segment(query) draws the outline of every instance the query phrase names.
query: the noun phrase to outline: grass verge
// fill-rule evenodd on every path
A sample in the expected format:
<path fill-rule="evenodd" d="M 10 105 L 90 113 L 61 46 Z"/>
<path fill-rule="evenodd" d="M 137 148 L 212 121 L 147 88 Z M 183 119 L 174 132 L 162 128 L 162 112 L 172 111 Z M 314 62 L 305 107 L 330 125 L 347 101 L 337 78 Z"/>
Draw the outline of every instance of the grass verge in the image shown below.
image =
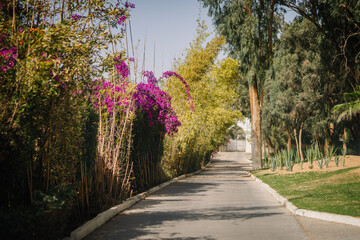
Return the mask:
<path fill-rule="evenodd" d="M 357 217 L 360 217 L 360 167 L 354 167 L 331 172 L 310 172 L 281 175 L 275 174 L 261 174 L 262 170 L 252 171 L 251 173 L 273 188 L 281 195 L 285 197 L 294 204 L 297 208 L 302 209 L 346 215 Z"/>

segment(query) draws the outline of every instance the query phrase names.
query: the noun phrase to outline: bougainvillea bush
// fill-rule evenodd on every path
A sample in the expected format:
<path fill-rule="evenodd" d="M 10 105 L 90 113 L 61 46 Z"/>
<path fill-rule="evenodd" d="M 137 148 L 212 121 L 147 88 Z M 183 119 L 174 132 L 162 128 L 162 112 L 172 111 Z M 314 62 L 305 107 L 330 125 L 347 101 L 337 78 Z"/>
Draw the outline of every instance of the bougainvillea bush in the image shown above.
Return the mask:
<path fill-rule="evenodd" d="M 134 167 L 135 185 L 137 190 L 143 191 L 155 185 L 160 183 L 168 178 L 164 173 L 161 163 L 161 158 L 163 154 L 163 141 L 165 136 L 172 137 L 177 133 L 181 124 L 176 113 L 171 106 L 171 98 L 169 94 L 164 91 L 158 86 L 158 81 L 150 70 L 143 73 L 148 82 L 142 82 L 137 85 L 133 96 L 136 108 L 136 117 L 134 121 L 133 136 L 133 153 L 131 157 Z M 176 76 L 179 82 L 183 82 L 180 87 L 187 91 L 189 95 L 189 101 L 191 102 L 189 90 L 187 84 L 181 76 L 174 72 L 166 72 L 162 75 L 161 80 L 165 81 L 167 77 Z"/>
<path fill-rule="evenodd" d="M 2 190 L 0 200 L 0 226 L 3 237 L 10 233 L 9 239 L 55 239 L 75 225 L 116 201 L 126 198 L 130 192 L 128 180 L 131 173 L 131 167 L 122 166 L 130 152 L 116 147 L 130 144 L 132 114 L 131 107 L 126 106 L 134 88 L 131 84 L 126 83 L 129 60 L 125 51 L 111 52 L 124 36 L 125 24 L 134 5 L 127 1 L 86 0 L 72 1 L 13 1 L 5 0 L 0 3 L 0 144 L 0 186 Z M 99 90 L 101 100 L 104 105 L 94 109 L 94 86 L 102 86 Z M 117 165 L 111 153 L 121 152 Z M 114 121 L 117 127 L 127 125 L 119 132 L 113 131 Z M 102 107 L 106 108 L 109 114 L 98 114 Z M 106 151 L 113 142 L 116 150 Z M 126 139 L 119 146 L 116 139 Z M 121 136 L 114 138 L 115 132 Z M 118 108 L 130 109 L 123 111 Z M 117 103 L 117 107 L 110 105 Z"/>
<path fill-rule="evenodd" d="M 0 140 L 0 186 L 2 190 L 0 201 L 0 227 L 2 235 L 12 239 L 57 239 L 100 211 L 120 202 L 135 192 L 144 190 L 163 180 L 160 162 L 164 137 L 176 134 L 181 124 L 176 113 L 172 108 L 170 96 L 160 88 L 152 72 L 141 73 L 149 81 L 136 84 L 136 73 L 131 73 L 131 65 L 135 67 L 135 60 L 125 50 L 125 31 L 131 10 L 136 6 L 128 1 L 85 0 L 63 1 L 6 1 L 0 3 Z M 182 77 L 174 72 L 167 72 L 160 78 L 177 77 L 188 95 L 189 105 L 191 101 L 188 86 Z"/>

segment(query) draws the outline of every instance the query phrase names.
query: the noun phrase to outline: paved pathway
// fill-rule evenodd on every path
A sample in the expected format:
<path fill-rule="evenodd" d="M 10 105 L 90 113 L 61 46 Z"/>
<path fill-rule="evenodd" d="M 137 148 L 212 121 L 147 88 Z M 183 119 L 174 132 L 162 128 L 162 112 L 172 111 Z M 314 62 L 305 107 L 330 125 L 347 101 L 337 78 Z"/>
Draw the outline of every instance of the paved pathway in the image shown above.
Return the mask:
<path fill-rule="evenodd" d="M 117 216 L 88 236 L 85 240 L 120 239 L 248 239 L 284 239 L 288 240 L 297 239 L 331 240 L 336 239 L 360 239 L 360 228 L 342 224 L 331 223 L 292 215 L 289 211 L 278 203 L 264 188 L 247 176 L 246 170 L 251 168 L 248 159 L 250 155 L 243 153 L 218 153 L 212 162 L 211 166 L 201 173 L 168 186 L 143 200 Z"/>

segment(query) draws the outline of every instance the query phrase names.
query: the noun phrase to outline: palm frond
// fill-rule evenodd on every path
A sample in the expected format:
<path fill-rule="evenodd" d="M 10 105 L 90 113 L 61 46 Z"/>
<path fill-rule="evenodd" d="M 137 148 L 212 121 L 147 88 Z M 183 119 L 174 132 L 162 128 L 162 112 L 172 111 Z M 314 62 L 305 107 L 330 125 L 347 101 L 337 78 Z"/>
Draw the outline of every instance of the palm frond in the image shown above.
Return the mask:
<path fill-rule="evenodd" d="M 340 122 L 344 120 L 351 120 L 351 118 L 358 114 L 360 114 L 360 99 L 358 100 L 341 104 L 339 104 L 333 107 L 332 112 L 339 114 L 338 119 L 337 117 L 337 122 Z"/>
<path fill-rule="evenodd" d="M 354 92 L 349 93 L 345 93 L 344 95 L 347 102 L 340 104 L 337 105 L 332 108 L 332 112 L 339 115 L 336 122 L 340 122 L 344 120 L 351 120 L 351 118 L 359 114 L 360 114 L 360 85 L 357 85 Z"/>

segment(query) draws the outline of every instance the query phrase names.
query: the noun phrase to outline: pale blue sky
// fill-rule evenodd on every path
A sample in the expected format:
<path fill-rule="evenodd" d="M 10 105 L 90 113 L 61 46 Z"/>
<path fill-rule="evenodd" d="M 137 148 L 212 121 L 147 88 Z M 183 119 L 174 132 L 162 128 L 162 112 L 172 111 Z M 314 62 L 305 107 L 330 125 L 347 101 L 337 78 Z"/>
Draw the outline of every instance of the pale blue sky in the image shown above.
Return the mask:
<path fill-rule="evenodd" d="M 138 60 L 139 70 L 143 70 L 144 41 L 146 41 L 145 62 L 145 70 L 149 70 L 154 71 L 154 43 L 155 45 L 155 73 L 158 77 L 163 71 L 171 70 L 175 58 L 181 57 L 190 43 L 195 38 L 197 24 L 196 20 L 200 17 L 200 19 L 205 21 L 209 28 L 209 31 L 213 31 L 214 28 L 211 23 L 211 19 L 207 14 L 207 9 L 202 8 L 197 0 L 129 0 L 135 4 L 135 9 L 131 9 L 131 24 L 134 46 L 138 46 L 134 57 Z M 130 56 L 132 55 L 130 50 Z"/>
<path fill-rule="evenodd" d="M 154 70 L 154 43 L 155 45 L 155 73 L 158 77 L 163 71 L 171 70 L 175 58 L 181 57 L 190 42 L 194 39 L 197 25 L 196 20 L 200 17 L 201 20 L 205 20 L 210 30 L 212 30 L 211 19 L 207 15 L 207 11 L 200 7 L 200 3 L 196 0 L 132 0 L 136 7 L 131 10 L 131 23 L 133 39 L 135 47 L 140 42 L 137 53 L 135 56 L 138 60 L 140 67 L 142 71 L 143 56 L 144 52 L 144 41 L 146 41 L 145 64 L 145 70 Z"/>

